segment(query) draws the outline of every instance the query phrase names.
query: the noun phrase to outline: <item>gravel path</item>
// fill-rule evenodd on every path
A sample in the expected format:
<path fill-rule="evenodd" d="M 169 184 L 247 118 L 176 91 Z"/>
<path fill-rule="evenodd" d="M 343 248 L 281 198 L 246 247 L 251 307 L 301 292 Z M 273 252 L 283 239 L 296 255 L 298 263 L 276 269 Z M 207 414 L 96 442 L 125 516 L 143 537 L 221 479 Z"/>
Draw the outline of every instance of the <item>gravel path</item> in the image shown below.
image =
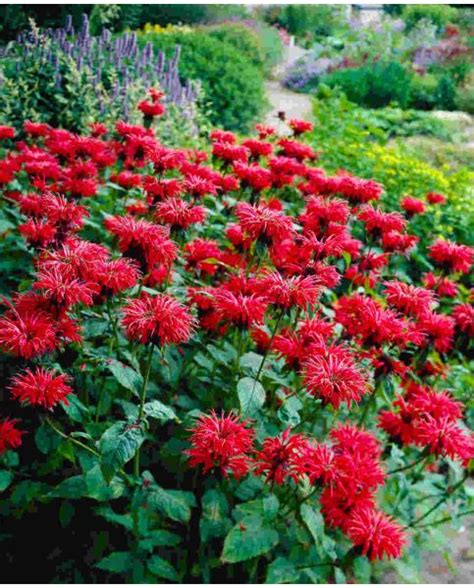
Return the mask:
<path fill-rule="evenodd" d="M 267 98 L 270 104 L 270 110 L 267 114 L 265 120 L 266 124 L 275 126 L 278 122 L 278 112 L 285 112 L 287 118 L 295 118 L 310 119 L 312 115 L 312 106 L 310 96 L 294 92 L 284 87 L 281 82 L 282 77 L 287 67 L 292 64 L 307 53 L 307 51 L 297 46 L 290 46 L 285 48 L 285 55 L 283 60 L 275 69 L 273 73 L 273 79 L 265 81 L 265 86 Z"/>

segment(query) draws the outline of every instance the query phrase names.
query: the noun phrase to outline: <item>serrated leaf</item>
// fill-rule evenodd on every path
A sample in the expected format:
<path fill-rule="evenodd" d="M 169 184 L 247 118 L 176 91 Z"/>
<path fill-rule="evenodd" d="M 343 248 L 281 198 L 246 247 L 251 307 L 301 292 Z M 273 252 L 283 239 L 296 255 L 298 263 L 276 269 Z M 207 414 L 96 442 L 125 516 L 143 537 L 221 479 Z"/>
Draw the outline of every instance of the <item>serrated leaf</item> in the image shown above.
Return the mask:
<path fill-rule="evenodd" d="M 121 386 L 134 393 L 137 394 L 139 393 L 143 384 L 143 379 L 141 375 L 131 367 L 126 365 L 119 361 L 114 359 L 108 359 L 106 362 L 107 369 L 112 373 Z"/>
<path fill-rule="evenodd" d="M 150 506 L 157 509 L 174 521 L 185 523 L 189 521 L 191 516 L 191 507 L 195 502 L 193 493 L 176 490 L 166 490 L 157 485 L 153 485 L 149 490 L 147 497 Z"/>
<path fill-rule="evenodd" d="M 130 552 L 113 552 L 104 558 L 94 566 L 105 571 L 116 573 L 122 573 L 128 571 L 130 566 L 132 562 L 132 558 Z"/>
<path fill-rule="evenodd" d="M 267 527 L 263 527 L 261 521 L 258 517 L 248 517 L 232 528 L 225 540 L 221 558 L 224 563 L 235 563 L 248 560 L 267 553 L 279 543 L 279 535 L 274 529 Z"/>
<path fill-rule="evenodd" d="M 152 552 L 155 547 L 164 546 L 170 547 L 178 545 L 181 541 L 181 537 L 178 535 L 165 530 L 156 530 L 149 533 L 146 538 L 140 541 L 139 547 Z"/>
<path fill-rule="evenodd" d="M 258 354 L 254 352 L 248 352 L 243 354 L 240 360 L 240 367 L 244 370 L 248 371 L 248 372 L 253 374 L 257 374 L 261 364 L 263 356 Z"/>
<path fill-rule="evenodd" d="M 10 472 L 6 470 L 0 470 L 0 492 L 2 492 L 7 489 L 10 484 L 11 483 L 13 478 L 13 474 Z"/>
<path fill-rule="evenodd" d="M 86 485 L 83 476 L 74 476 L 64 480 L 49 493 L 49 496 L 53 497 L 62 498 L 74 498 L 78 499 L 84 495 L 86 491 Z"/>
<path fill-rule="evenodd" d="M 41 453 L 46 454 L 50 453 L 58 447 L 62 443 L 62 438 L 45 423 L 43 423 L 37 430 L 35 434 L 35 439 L 36 445 Z"/>
<path fill-rule="evenodd" d="M 205 542 L 212 538 L 224 536 L 232 526 L 232 521 L 228 518 L 229 506 L 226 498 L 223 493 L 214 489 L 210 489 L 203 495 L 202 502 L 203 513 L 200 522 L 200 532 L 202 540 Z"/>
<path fill-rule="evenodd" d="M 62 404 L 62 408 L 71 419 L 76 422 L 83 423 L 85 419 L 87 419 L 89 412 L 86 406 L 84 406 L 77 397 L 73 395 L 69 395 L 68 400 L 68 404 Z"/>
<path fill-rule="evenodd" d="M 148 568 L 151 573 L 161 578 L 164 578 L 170 581 L 178 581 L 178 576 L 176 571 L 172 565 L 162 558 L 156 555 L 153 555 L 148 562 Z"/>
<path fill-rule="evenodd" d="M 154 400 L 149 402 L 144 405 L 144 413 L 151 418 L 158 419 L 162 424 L 171 420 L 178 420 L 177 416 L 173 410 L 169 407 L 157 400 Z"/>
<path fill-rule="evenodd" d="M 122 421 L 118 421 L 103 433 L 100 442 L 101 466 L 102 472 L 106 481 L 110 482 L 114 475 L 129 461 L 133 458 L 137 451 L 144 441 L 144 430 L 139 426 Z"/>
<path fill-rule="evenodd" d="M 296 583 L 299 576 L 299 572 L 295 567 L 293 563 L 282 557 L 278 557 L 267 567 L 266 583 L 269 584 L 292 583 Z"/>
<path fill-rule="evenodd" d="M 249 417 L 253 417 L 259 412 L 265 401 L 265 391 L 261 383 L 254 379 L 249 377 L 245 377 L 240 379 L 237 385 L 237 390 L 242 414 Z"/>

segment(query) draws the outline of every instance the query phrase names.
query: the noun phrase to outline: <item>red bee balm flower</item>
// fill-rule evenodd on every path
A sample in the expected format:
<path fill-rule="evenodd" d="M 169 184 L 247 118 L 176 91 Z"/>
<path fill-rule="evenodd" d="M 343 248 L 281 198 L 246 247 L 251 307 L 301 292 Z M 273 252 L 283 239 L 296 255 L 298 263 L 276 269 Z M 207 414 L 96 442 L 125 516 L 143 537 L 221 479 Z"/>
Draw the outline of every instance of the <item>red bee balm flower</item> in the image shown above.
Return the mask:
<path fill-rule="evenodd" d="M 56 336 L 51 317 L 43 312 L 19 312 L 12 308 L 0 318 L 0 347 L 14 355 L 29 359 L 33 357 L 41 355 L 54 349 L 57 343 Z"/>
<path fill-rule="evenodd" d="M 241 228 L 253 239 L 263 238 L 269 241 L 280 240 L 290 237 L 294 232 L 293 222 L 291 218 L 279 212 L 262 205 L 254 206 L 244 202 L 240 202 L 236 207 L 235 212 L 239 220 Z"/>
<path fill-rule="evenodd" d="M 21 438 L 24 432 L 16 428 L 16 424 L 20 421 L 14 419 L 7 418 L 0 422 L 0 456 L 10 449 L 15 449 L 21 446 L 22 441 Z"/>
<path fill-rule="evenodd" d="M 337 409 L 343 401 L 350 405 L 353 401 L 357 403 L 368 390 L 368 384 L 366 378 L 357 368 L 350 351 L 341 346 L 333 345 L 326 348 L 318 346 L 314 354 L 310 354 L 304 365 L 304 382 L 310 393 L 321 397 Z"/>
<path fill-rule="evenodd" d="M 59 403 L 68 404 L 67 396 L 73 392 L 71 387 L 67 383 L 69 377 L 63 374 L 57 375 L 53 372 L 48 372 L 42 368 L 36 367 L 34 371 L 28 369 L 24 373 L 13 378 L 10 390 L 13 397 L 28 404 L 42 406 L 50 410 Z"/>
<path fill-rule="evenodd" d="M 401 202 L 402 207 L 408 216 L 413 216 L 417 214 L 423 214 L 426 210 L 426 206 L 424 202 L 420 200 L 408 196 L 403 198 Z"/>
<path fill-rule="evenodd" d="M 465 245 L 460 245 L 450 241 L 438 239 L 429 247 L 429 256 L 437 263 L 448 271 L 466 273 L 468 273 L 473 262 L 474 256 L 474 249 Z"/>
<path fill-rule="evenodd" d="M 347 528 L 347 534 L 354 544 L 362 548 L 362 554 L 368 556 L 370 560 L 381 559 L 386 555 L 389 559 L 399 557 L 406 540 L 402 528 L 387 515 L 374 509 L 368 508 L 361 508 L 354 511 L 351 516 Z"/>
<path fill-rule="evenodd" d="M 256 463 L 255 472 L 258 474 L 266 474 L 266 480 L 280 485 L 285 481 L 287 477 L 291 477 L 296 483 L 303 473 L 304 475 L 304 467 L 302 464 L 302 458 L 308 446 L 308 441 L 302 434 L 292 434 L 289 428 L 281 436 L 265 439 L 262 449 L 256 456 Z"/>
<path fill-rule="evenodd" d="M 215 467 L 219 467 L 223 475 L 227 477 L 231 472 L 237 479 L 248 473 L 250 464 L 249 454 L 253 451 L 253 442 L 254 434 L 253 430 L 247 428 L 247 421 L 239 422 L 238 417 L 231 414 L 227 415 L 223 414 L 219 417 L 213 410 L 210 415 L 204 415 L 199 418 L 197 424 L 193 427 L 190 441 L 193 447 L 185 452 L 189 457 L 189 466 L 196 467 L 203 464 L 204 473 Z"/>
<path fill-rule="evenodd" d="M 140 299 L 133 299 L 124 307 L 122 323 L 128 338 L 146 344 L 151 342 L 159 346 L 186 342 L 191 336 L 195 321 L 184 306 L 171 296 L 160 294 L 153 297 L 143 293 Z"/>

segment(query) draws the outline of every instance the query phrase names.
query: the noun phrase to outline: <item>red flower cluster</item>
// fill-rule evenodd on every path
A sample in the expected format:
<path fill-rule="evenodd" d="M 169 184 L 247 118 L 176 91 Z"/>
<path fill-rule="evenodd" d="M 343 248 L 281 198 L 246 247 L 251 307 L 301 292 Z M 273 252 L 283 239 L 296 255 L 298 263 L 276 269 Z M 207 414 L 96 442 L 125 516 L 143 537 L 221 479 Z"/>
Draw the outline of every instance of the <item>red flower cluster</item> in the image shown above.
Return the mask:
<path fill-rule="evenodd" d="M 396 441 L 405 445 L 413 444 L 425 448 L 438 457 L 445 456 L 467 462 L 474 457 L 474 436 L 461 428 L 457 422 L 462 417 L 462 407 L 460 403 L 451 398 L 447 391 L 437 392 L 428 387 L 410 383 L 407 387 L 405 394 L 394 402 L 395 411 L 381 411 L 380 416 L 380 426 Z"/>
<path fill-rule="evenodd" d="M 383 187 L 374 180 L 358 178 L 342 170 L 331 177 L 314 165 L 318 153 L 302 139 L 313 127 L 304 121 L 290 120 L 291 137 L 281 138 L 273 128 L 259 125 L 254 136 L 241 140 L 228 131 L 213 130 L 208 152 L 164 147 L 155 135 L 151 119 L 163 114 L 162 94 L 154 90 L 139 106 L 146 126 L 118 122 L 112 130 L 96 123 L 84 137 L 40 123 L 25 122 L 25 140 L 15 144 L 11 127 L 0 127 L 4 155 L 0 162 L 0 184 L 9 205 L 16 206 L 23 219 L 18 229 L 32 255 L 34 274 L 30 287 L 1 301 L 5 309 L 0 319 L 0 349 L 29 363 L 11 380 L 10 394 L 21 402 L 49 410 L 66 403 L 74 385 L 67 374 L 39 367 L 39 362 L 73 368 L 62 357 L 67 346 L 85 340 L 89 352 L 88 319 L 102 317 L 111 328 L 97 337 L 110 339 L 109 349 L 119 345 L 121 360 L 131 356 L 118 332 L 120 325 L 130 342 L 163 346 L 196 341 L 202 351 L 190 359 L 190 373 L 199 372 L 200 382 L 224 381 L 216 374 L 201 376 L 207 351 L 220 359 L 215 370 L 228 369 L 229 385 L 220 405 L 230 409 L 235 401 L 232 365 L 241 376 L 246 365 L 255 359 L 255 351 L 264 355 L 252 375 L 269 386 L 264 410 L 275 417 L 257 429 L 230 413 L 203 415 L 192 428 L 189 464 L 240 478 L 252 472 L 272 485 L 308 483 L 316 487 L 326 525 L 340 529 L 370 559 L 399 556 L 405 539 L 400 527 L 377 507 L 376 492 L 385 482 L 381 447 L 374 434 L 348 423 L 331 428 L 324 444 L 300 432 L 275 429 L 282 416 L 274 408 L 294 395 L 325 412 L 347 411 L 350 419 L 376 411 L 380 386 L 392 382 L 406 390 L 402 397 L 386 399 L 378 433 L 390 443 L 414 445 L 440 458 L 449 457 L 465 463 L 473 457 L 473 439 L 462 422 L 462 405 L 436 387 L 453 362 L 470 351 L 474 334 L 474 312 L 466 286 L 474 255 L 472 247 L 413 233 L 419 221 L 412 218 L 445 201 L 442 195 L 429 193 L 424 200 L 402 197 L 396 211 L 388 210 L 382 198 Z M 21 434 L 14 419 L 0 421 L 0 454 L 21 444 Z M 420 254 L 409 259 L 420 242 Z M 426 247 L 427 259 L 417 263 Z"/>

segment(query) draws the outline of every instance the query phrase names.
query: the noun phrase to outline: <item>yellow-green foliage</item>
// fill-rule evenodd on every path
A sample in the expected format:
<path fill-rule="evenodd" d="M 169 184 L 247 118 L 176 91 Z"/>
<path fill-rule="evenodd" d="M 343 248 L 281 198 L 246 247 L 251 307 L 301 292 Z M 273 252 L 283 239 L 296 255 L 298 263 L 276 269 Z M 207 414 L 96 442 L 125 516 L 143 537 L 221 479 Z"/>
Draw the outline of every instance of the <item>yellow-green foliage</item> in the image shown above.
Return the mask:
<path fill-rule="evenodd" d="M 474 173 L 466 167 L 454 167 L 445 162 L 437 168 L 404 149 L 403 144 L 387 145 L 382 135 L 375 129 L 371 129 L 361 114 L 360 109 L 343 98 L 329 96 L 315 100 L 314 110 L 316 122 L 313 134 L 315 148 L 321 151 L 320 161 L 323 168 L 333 173 L 342 168 L 361 177 L 374 179 L 383 184 L 385 191 L 383 200 L 395 208 L 401 197 L 408 195 L 423 198 L 429 192 L 441 192 L 449 199 L 447 205 L 437 208 L 417 223 L 421 231 L 427 231 L 448 237 L 459 238 L 466 242 L 472 242 L 472 227 L 474 223 L 474 212 L 472 204 L 474 197 Z"/>

